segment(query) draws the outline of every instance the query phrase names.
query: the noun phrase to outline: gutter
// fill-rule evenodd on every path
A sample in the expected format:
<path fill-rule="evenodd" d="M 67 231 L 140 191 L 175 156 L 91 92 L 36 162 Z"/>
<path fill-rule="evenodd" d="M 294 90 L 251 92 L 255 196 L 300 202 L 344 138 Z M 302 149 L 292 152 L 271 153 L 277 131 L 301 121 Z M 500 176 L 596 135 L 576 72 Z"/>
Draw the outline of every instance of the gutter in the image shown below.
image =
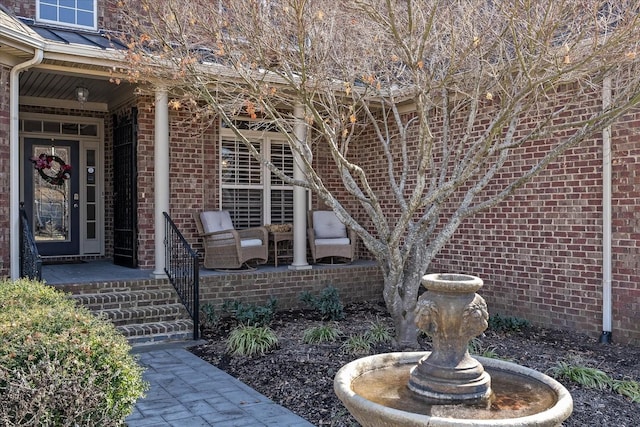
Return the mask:
<path fill-rule="evenodd" d="M 602 137 L 603 141 L 603 172 L 602 176 L 603 194 L 602 206 L 603 210 L 602 217 L 602 226 L 603 230 L 602 247 L 603 256 L 602 263 L 602 286 L 603 290 L 602 311 L 602 323 L 603 331 L 598 342 L 605 344 L 611 343 L 612 327 L 612 292 L 611 288 L 612 276 L 612 209 L 611 205 L 612 193 L 612 175 L 611 152 L 611 124 L 603 129 Z M 602 96 L 603 100 L 603 110 L 609 108 L 611 102 L 612 84 L 611 77 L 606 77 L 603 82 Z"/>
<path fill-rule="evenodd" d="M 15 280 L 19 278 L 20 270 L 20 258 L 19 237 L 20 233 L 19 212 L 20 186 L 20 149 L 19 126 L 19 79 L 20 73 L 42 62 L 44 54 L 42 46 L 35 46 L 34 58 L 18 64 L 11 69 L 10 74 L 10 169 L 10 200 L 9 204 L 10 212 L 10 275 L 11 279 Z"/>

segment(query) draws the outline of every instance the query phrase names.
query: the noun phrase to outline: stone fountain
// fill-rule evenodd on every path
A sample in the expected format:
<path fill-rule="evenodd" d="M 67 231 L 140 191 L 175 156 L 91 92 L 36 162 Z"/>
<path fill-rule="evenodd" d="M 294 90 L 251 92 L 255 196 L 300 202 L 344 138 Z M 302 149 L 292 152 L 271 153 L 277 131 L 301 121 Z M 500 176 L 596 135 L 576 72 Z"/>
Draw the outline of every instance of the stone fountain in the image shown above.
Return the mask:
<path fill-rule="evenodd" d="M 484 299 L 475 292 L 483 286 L 482 280 L 475 276 L 456 274 L 431 274 L 423 277 L 422 284 L 428 290 L 419 298 L 416 310 L 416 326 L 432 338 L 432 352 L 407 352 L 380 354 L 356 360 L 341 368 L 334 379 L 334 390 L 351 414 L 365 427 L 376 426 L 558 426 L 572 413 L 573 403 L 570 394 L 559 382 L 537 371 L 506 361 L 481 357 L 471 357 L 467 349 L 469 341 L 483 332 L 488 326 L 488 311 Z"/>

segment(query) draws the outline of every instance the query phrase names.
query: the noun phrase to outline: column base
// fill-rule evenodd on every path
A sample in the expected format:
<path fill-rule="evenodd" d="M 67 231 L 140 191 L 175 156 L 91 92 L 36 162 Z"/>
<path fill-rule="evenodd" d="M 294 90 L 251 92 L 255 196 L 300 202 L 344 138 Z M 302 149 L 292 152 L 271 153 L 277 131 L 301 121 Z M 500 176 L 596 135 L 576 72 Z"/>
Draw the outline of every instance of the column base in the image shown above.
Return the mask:
<path fill-rule="evenodd" d="M 288 266 L 289 271 L 290 270 L 308 270 L 312 269 L 312 266 L 310 264 L 306 264 L 298 265 L 292 264 Z"/>

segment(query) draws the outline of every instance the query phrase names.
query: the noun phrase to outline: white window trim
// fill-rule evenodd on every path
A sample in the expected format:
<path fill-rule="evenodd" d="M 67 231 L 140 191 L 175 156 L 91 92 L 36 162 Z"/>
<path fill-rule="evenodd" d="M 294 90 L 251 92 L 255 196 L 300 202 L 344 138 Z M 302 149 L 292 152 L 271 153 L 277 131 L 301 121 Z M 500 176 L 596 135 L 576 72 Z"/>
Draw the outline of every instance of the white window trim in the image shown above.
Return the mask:
<path fill-rule="evenodd" d="M 54 24 L 61 27 L 75 28 L 79 29 L 92 30 L 97 30 L 97 18 L 98 14 L 97 5 L 97 0 L 93 0 L 93 26 L 88 26 L 82 25 L 69 23 L 56 20 L 52 20 L 41 18 L 40 13 L 41 0 L 36 0 L 36 21 L 39 22 Z M 73 9 L 77 11 L 77 7 Z M 60 6 L 57 7 L 60 8 Z"/>

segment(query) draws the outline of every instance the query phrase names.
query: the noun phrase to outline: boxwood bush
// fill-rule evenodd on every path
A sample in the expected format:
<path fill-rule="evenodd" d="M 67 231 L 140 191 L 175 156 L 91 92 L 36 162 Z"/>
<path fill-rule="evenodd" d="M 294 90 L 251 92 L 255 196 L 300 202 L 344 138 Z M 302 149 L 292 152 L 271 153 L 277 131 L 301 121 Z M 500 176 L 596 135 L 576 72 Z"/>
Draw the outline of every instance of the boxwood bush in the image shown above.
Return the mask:
<path fill-rule="evenodd" d="M 112 426 L 124 425 L 124 418 L 130 414 L 137 399 L 143 396 L 148 386 L 142 379 L 142 369 L 131 354 L 129 344 L 110 322 L 95 316 L 62 293 L 41 283 L 27 280 L 10 281 L 0 279 L 0 424 L 6 426 L 28 425 L 41 426 L 85 426 L 89 425 Z"/>

